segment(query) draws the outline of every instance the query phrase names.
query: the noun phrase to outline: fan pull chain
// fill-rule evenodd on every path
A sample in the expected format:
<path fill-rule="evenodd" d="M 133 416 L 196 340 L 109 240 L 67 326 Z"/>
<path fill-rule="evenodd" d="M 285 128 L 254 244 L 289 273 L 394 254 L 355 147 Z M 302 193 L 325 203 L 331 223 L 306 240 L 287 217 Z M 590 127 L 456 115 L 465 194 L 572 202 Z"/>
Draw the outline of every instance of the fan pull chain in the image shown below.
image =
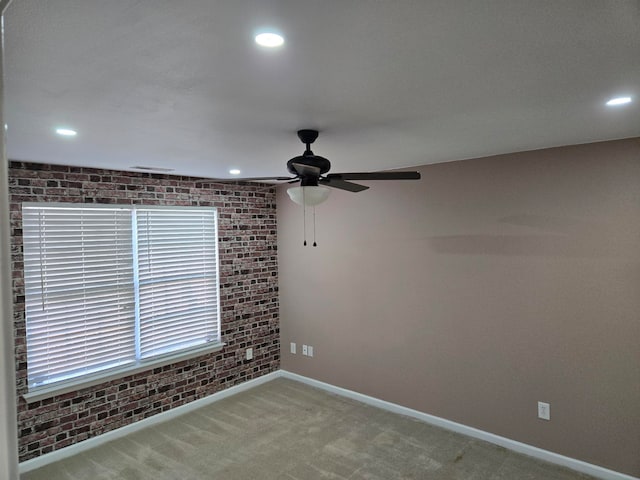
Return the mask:
<path fill-rule="evenodd" d="M 315 205 L 313 208 L 313 237 L 314 241 L 313 243 L 313 247 L 315 247 L 317 246 L 316 239 L 316 222 L 315 209 Z"/>
<path fill-rule="evenodd" d="M 303 246 L 307 246 L 306 235 L 306 198 L 304 188 L 303 190 L 303 237 L 304 239 Z"/>

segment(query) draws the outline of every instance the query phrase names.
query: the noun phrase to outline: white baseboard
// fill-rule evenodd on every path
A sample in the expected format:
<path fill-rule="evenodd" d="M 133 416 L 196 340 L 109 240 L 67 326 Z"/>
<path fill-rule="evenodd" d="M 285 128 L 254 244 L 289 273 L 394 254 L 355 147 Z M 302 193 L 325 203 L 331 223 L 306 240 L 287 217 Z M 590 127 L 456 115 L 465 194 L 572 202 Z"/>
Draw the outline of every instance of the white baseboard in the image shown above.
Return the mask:
<path fill-rule="evenodd" d="M 638 477 L 631 476 L 539 448 L 458 423 L 369 396 L 284 370 L 279 370 L 280 376 L 307 384 L 335 394 L 395 413 L 418 419 L 426 423 L 478 439 L 486 441 L 513 451 L 558 465 L 605 480 L 640 480 Z"/>
<path fill-rule="evenodd" d="M 514 451 L 605 480 L 640 480 L 640 478 L 631 476 L 545 450 L 471 427 L 349 390 L 284 370 L 280 370 L 232 387 L 203 398 L 144 419 L 117 429 L 21 463 L 18 468 L 21 474 L 88 450 L 143 429 L 166 421 L 270 381 L 278 377 L 282 377 L 301 382 L 317 388 L 395 413 L 411 417 L 433 425 L 471 437 L 486 441 Z"/>
<path fill-rule="evenodd" d="M 151 426 L 161 423 L 215 402 L 273 380 L 281 375 L 280 371 L 276 371 L 231 387 L 208 396 L 166 411 L 86 440 L 23 462 L 19 464 L 19 470 L 21 474 L 69 457 L 96 447 L 108 442 L 125 436 Z"/>

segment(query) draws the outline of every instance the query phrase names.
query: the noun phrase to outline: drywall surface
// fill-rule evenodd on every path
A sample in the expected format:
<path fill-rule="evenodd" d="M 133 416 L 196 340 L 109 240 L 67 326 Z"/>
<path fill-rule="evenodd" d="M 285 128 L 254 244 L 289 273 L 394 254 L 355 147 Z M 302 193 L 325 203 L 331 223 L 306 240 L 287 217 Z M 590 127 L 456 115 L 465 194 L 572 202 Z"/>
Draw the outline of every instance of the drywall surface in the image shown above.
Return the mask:
<path fill-rule="evenodd" d="M 370 182 L 372 189 L 356 194 L 333 190 L 328 201 L 316 208 L 317 247 L 303 246 L 303 210 L 288 199 L 284 187 L 278 193 L 278 233 L 282 368 L 574 458 L 636 476 L 640 475 L 640 248 L 640 139 L 624 140 L 519 153 L 423 167 L 421 182 Z M 551 421 L 537 419 L 537 401 L 550 403 Z M 314 358 L 301 355 L 302 343 L 314 346 Z M 306 228 L 311 239 L 312 212 L 309 208 Z M 298 354 L 290 354 L 289 342 L 298 343 Z"/>

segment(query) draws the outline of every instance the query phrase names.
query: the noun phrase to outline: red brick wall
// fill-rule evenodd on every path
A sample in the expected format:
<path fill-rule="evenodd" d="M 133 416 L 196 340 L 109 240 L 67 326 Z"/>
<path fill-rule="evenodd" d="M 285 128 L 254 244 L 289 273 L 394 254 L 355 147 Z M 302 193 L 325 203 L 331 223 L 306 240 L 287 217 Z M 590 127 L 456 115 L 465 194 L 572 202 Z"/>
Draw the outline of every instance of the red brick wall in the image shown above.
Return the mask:
<path fill-rule="evenodd" d="M 221 184 L 197 178 L 16 162 L 11 162 L 9 169 L 15 328 L 20 459 L 24 461 L 184 404 L 245 381 L 279 369 L 280 361 L 275 189 L 266 185 L 243 184 Z M 92 387 L 28 404 L 21 397 L 27 390 L 27 378 L 22 245 L 21 208 L 22 202 L 46 202 L 58 202 L 201 206 L 217 206 L 219 222 L 220 290 L 222 339 L 226 344 L 222 351 L 158 368 Z M 248 345 L 254 348 L 254 360 L 245 361 L 245 349 Z"/>

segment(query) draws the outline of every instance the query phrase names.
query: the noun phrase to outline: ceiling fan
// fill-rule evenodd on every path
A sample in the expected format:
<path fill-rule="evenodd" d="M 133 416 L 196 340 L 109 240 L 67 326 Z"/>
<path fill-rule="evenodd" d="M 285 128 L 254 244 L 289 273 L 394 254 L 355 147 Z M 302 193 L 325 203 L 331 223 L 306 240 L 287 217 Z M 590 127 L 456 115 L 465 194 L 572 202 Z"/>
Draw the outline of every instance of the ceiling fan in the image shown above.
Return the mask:
<path fill-rule="evenodd" d="M 303 129 L 296 132 L 299 138 L 306 147 L 302 155 L 294 157 L 287 162 L 287 170 L 294 176 L 290 177 L 262 177 L 233 179 L 237 181 L 284 181 L 290 183 L 300 182 L 300 186 L 288 189 L 288 193 L 294 202 L 307 206 L 315 206 L 328 198 L 329 190 L 320 186 L 330 187 L 357 193 L 370 187 L 352 182 L 350 180 L 417 180 L 421 178 L 420 173 L 415 171 L 389 172 L 328 173 L 331 167 L 330 161 L 324 157 L 314 154 L 310 147 L 318 137 L 318 131 L 311 129 Z"/>
<path fill-rule="evenodd" d="M 306 235 L 306 206 L 314 207 L 328 199 L 330 187 L 353 192 L 360 192 L 370 187 L 350 181 L 352 180 L 417 180 L 421 178 L 420 173 L 415 171 L 388 172 L 329 173 L 331 166 L 330 160 L 313 153 L 310 147 L 318 137 L 318 131 L 311 129 L 302 129 L 297 132 L 299 138 L 306 147 L 302 155 L 294 157 L 287 162 L 287 170 L 294 176 L 290 177 L 275 176 L 271 177 L 237 178 L 232 181 L 281 181 L 289 183 L 295 183 L 300 182 L 300 186 L 288 188 L 287 193 L 294 202 L 304 207 L 303 215 L 305 236 L 303 245 L 307 246 Z M 313 218 L 313 247 L 317 246 L 315 239 L 315 208 Z"/>

